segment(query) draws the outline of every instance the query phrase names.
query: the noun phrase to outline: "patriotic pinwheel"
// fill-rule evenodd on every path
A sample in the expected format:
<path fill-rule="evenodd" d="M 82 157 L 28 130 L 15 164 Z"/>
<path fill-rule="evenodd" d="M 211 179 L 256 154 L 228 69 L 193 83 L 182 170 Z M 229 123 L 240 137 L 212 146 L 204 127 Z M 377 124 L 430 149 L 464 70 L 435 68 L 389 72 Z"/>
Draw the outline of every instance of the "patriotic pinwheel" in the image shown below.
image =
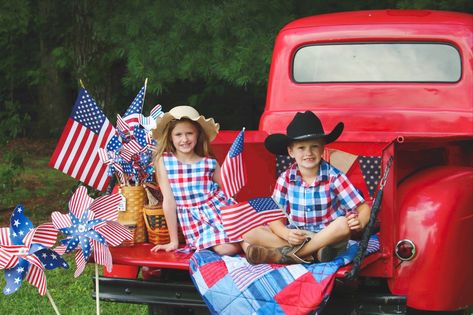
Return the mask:
<path fill-rule="evenodd" d="M 60 255 L 50 248 L 55 244 L 58 232 L 51 223 L 45 223 L 35 228 L 30 220 L 23 213 L 25 208 L 21 205 L 18 205 L 13 212 L 10 221 L 10 228 L 0 228 L 0 269 L 5 269 L 5 275 L 6 285 L 2 292 L 6 295 L 11 294 L 17 291 L 21 286 L 23 280 L 25 279 L 37 288 L 41 295 L 45 295 L 47 291 L 46 279 L 44 269 L 51 270 L 60 267 L 65 268 L 69 267 L 67 263 Z"/>
<path fill-rule="evenodd" d="M 100 197 L 95 200 L 87 195 L 87 191 L 84 186 L 80 186 L 74 193 L 69 202 L 69 214 L 62 214 L 58 212 L 52 212 L 53 225 L 68 237 L 60 242 L 63 244 L 55 249 L 61 253 L 69 253 L 77 249 L 75 259 L 77 268 L 74 275 L 77 277 L 82 273 L 93 251 L 95 263 L 106 267 L 109 272 L 112 268 L 112 257 L 108 246 L 118 246 L 125 240 L 132 239 L 132 234 L 127 229 L 117 222 L 118 216 L 118 204 L 121 200 L 121 196 L 117 194 Z"/>
<path fill-rule="evenodd" d="M 120 184 L 127 185 L 131 183 L 136 184 L 140 184 L 152 181 L 154 169 L 152 165 L 152 155 L 151 148 L 155 145 L 155 141 L 151 137 L 148 131 L 141 127 L 137 126 L 129 126 L 126 120 L 117 115 L 117 133 L 108 143 L 106 149 L 102 149 L 98 152 L 102 162 L 110 167 L 108 169 L 111 176 L 117 175 Z"/>
<path fill-rule="evenodd" d="M 157 118 L 163 116 L 164 114 L 162 110 L 162 106 L 158 103 L 150 112 L 150 116 L 145 116 L 141 115 L 140 118 L 140 124 L 148 131 L 152 131 L 150 130 L 156 128 L 156 122 Z"/>

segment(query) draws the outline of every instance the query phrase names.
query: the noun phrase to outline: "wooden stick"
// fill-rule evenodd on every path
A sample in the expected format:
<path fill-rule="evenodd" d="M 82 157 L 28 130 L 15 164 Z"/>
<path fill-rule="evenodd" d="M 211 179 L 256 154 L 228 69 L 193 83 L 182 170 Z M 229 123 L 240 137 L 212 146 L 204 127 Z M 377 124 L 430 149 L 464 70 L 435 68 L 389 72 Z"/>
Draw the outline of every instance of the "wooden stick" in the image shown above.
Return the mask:
<path fill-rule="evenodd" d="M 46 290 L 46 294 L 54 310 L 57 315 L 61 315 L 60 314 L 56 305 L 54 302 L 54 301 L 48 290 Z"/>
<path fill-rule="evenodd" d="M 100 315 L 100 307 L 99 290 L 99 279 L 98 281 L 99 275 L 98 270 L 98 266 L 95 262 L 95 279 L 96 297 L 96 314 L 99 315 Z"/>
<path fill-rule="evenodd" d="M 144 105 L 146 94 L 147 86 L 148 78 L 145 79 L 144 88 L 143 99 L 142 103 L 143 103 L 142 105 Z M 142 107 L 143 110 L 143 106 Z"/>

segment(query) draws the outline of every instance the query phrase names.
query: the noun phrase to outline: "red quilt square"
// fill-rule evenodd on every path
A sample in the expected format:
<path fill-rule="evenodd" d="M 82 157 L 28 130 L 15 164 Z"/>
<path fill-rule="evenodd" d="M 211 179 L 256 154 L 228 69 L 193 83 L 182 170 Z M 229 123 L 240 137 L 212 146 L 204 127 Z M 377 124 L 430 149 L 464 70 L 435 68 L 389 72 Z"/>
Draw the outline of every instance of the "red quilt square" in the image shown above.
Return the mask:
<path fill-rule="evenodd" d="M 228 274 L 228 270 L 224 261 L 223 260 L 219 260 L 214 262 L 208 263 L 200 267 L 200 271 L 203 278 L 208 288 L 212 287 L 212 286 L 227 274 Z"/>
<path fill-rule="evenodd" d="M 317 306 L 321 304 L 325 296 L 331 292 L 333 286 L 334 276 L 335 275 L 329 276 L 319 283 L 315 279 L 311 273 L 308 272 L 283 289 L 275 296 L 275 300 L 284 311 L 287 314 L 307 314 L 313 310 Z"/>

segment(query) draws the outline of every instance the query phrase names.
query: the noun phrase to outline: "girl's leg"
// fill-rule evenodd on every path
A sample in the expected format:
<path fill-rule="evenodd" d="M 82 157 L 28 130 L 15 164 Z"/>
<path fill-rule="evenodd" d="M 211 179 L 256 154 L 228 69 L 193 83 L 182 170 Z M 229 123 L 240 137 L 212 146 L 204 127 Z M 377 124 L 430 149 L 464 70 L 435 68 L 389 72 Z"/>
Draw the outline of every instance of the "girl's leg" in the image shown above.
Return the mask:
<path fill-rule="evenodd" d="M 213 246 L 211 249 L 220 255 L 234 255 L 239 253 L 240 251 L 241 253 L 242 246 L 239 244 L 241 243 L 223 243 L 225 244 L 221 244 Z"/>

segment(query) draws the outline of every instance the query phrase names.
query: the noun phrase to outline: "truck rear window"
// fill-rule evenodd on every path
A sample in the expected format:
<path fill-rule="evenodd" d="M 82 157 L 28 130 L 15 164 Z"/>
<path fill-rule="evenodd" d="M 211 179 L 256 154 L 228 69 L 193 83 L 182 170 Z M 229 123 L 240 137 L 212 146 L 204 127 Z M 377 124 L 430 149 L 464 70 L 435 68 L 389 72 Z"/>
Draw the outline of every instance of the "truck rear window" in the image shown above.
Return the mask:
<path fill-rule="evenodd" d="M 293 62 L 293 78 L 295 82 L 302 83 L 331 82 L 458 82 L 461 77 L 461 58 L 457 49 L 449 44 L 441 43 L 357 43 L 335 44 L 324 44 L 305 46 L 297 50 Z"/>

